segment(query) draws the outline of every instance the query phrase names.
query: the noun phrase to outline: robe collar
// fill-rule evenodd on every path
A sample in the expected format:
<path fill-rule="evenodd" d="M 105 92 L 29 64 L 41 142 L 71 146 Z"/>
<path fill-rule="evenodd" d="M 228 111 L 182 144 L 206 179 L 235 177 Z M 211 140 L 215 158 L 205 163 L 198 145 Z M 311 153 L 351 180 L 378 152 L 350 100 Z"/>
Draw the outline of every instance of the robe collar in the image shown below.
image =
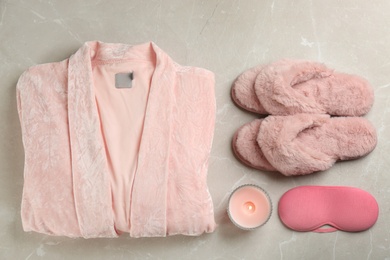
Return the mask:
<path fill-rule="evenodd" d="M 154 62 L 155 68 L 152 76 L 140 146 L 139 150 L 138 165 L 133 184 L 130 212 L 130 235 L 135 237 L 152 235 L 164 236 L 166 232 L 166 202 L 169 150 L 172 124 L 171 115 L 176 75 L 175 69 L 177 65 L 156 45 L 151 42 L 134 46 L 123 44 L 116 44 L 97 42 L 86 42 L 76 53 L 69 58 L 68 71 L 68 118 L 73 180 L 73 191 L 78 221 L 82 237 L 94 237 L 98 236 L 111 237 L 117 236 L 114 225 L 114 220 L 112 209 L 110 182 L 107 159 L 100 127 L 100 121 L 95 98 L 92 69 L 92 63 L 96 60 L 113 62 L 128 59 L 146 59 Z M 143 196 L 149 192 L 153 192 L 153 196 Z"/>

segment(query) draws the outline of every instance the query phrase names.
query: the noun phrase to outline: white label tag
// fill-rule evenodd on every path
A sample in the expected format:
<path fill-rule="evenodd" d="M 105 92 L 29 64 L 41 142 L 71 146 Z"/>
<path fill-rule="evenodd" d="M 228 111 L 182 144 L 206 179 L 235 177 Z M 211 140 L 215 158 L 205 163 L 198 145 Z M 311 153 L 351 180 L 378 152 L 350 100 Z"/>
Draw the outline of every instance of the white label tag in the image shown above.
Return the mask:
<path fill-rule="evenodd" d="M 119 73 L 115 74 L 115 87 L 118 88 L 130 88 L 132 87 L 132 83 L 134 76 L 133 72 L 130 72 L 126 73 Z"/>

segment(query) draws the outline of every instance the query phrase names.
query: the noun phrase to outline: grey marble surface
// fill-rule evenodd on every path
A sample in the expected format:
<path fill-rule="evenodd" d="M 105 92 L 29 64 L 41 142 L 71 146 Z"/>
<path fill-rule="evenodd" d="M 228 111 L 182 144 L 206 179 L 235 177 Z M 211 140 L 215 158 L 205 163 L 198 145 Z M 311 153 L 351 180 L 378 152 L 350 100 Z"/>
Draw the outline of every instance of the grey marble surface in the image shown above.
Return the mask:
<path fill-rule="evenodd" d="M 292 259 L 390 259 L 390 58 L 390 1 L 337 0 L 321 1 L 224 0 L 193 1 L 110 1 L 96 0 L 74 1 L 0 0 L 0 121 L 0 259 Z M 152 40 L 180 64 L 204 67 L 214 72 L 216 76 L 217 119 L 208 179 L 210 191 L 213 199 L 218 229 L 213 233 L 195 237 L 176 236 L 165 238 L 152 238 L 134 239 L 124 235 L 117 239 L 70 239 L 23 232 L 20 217 L 20 205 L 23 182 L 23 162 L 24 158 L 19 121 L 16 109 L 15 87 L 18 76 L 31 65 L 57 61 L 67 58 L 87 40 L 136 44 Z M 238 127 L 257 116 L 239 109 L 231 101 L 230 88 L 233 81 L 241 72 L 253 66 L 287 57 L 320 61 L 340 71 L 358 74 L 367 78 L 375 88 L 375 104 L 366 117 L 377 127 L 379 144 L 370 156 L 354 161 L 339 163 L 327 171 L 300 177 L 287 178 L 275 173 L 268 173 L 250 169 L 236 160 L 231 150 L 231 138 Z M 230 192 L 244 182 L 258 184 L 268 191 L 275 206 L 284 191 L 299 185 L 343 185 L 359 187 L 373 193 L 380 206 L 379 219 L 374 227 L 362 233 L 335 232 L 326 234 L 294 232 L 283 226 L 275 212 L 268 223 L 259 229 L 249 232 L 239 230 L 229 221 L 225 210 Z"/>

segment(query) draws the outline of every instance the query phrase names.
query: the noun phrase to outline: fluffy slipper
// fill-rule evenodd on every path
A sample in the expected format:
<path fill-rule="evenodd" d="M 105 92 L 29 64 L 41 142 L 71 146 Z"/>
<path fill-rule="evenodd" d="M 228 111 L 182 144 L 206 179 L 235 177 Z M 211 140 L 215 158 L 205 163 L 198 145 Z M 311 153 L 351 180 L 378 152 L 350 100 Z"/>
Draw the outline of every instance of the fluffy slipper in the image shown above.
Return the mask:
<path fill-rule="evenodd" d="M 233 139 L 232 146 L 234 153 L 238 159 L 246 165 L 256 169 L 268 171 L 277 171 L 267 160 L 264 156 L 258 144 L 256 139 L 259 132 L 260 125 L 262 124 L 263 119 L 257 119 L 253 121 L 244 125 L 235 132 Z"/>
<path fill-rule="evenodd" d="M 231 96 L 236 105 L 246 110 L 260 114 L 266 114 L 285 115 L 304 112 L 309 113 L 327 113 L 333 115 L 355 116 L 362 115 L 368 112 L 373 103 L 374 97 L 373 90 L 367 81 L 357 76 L 348 74 L 336 73 L 321 64 L 313 62 L 303 61 L 282 60 L 267 66 L 258 66 L 250 69 L 241 74 L 235 81 L 231 90 Z M 272 87 L 274 83 L 272 82 L 280 83 L 276 88 Z M 257 90 L 255 92 L 255 81 Z M 282 75 L 284 71 L 287 75 Z M 299 72 L 300 69 L 304 71 Z"/>
<path fill-rule="evenodd" d="M 287 176 L 294 175 L 303 175 L 318 171 L 322 171 L 330 168 L 337 160 L 346 160 L 355 159 L 366 155 L 372 151 L 375 147 L 377 142 L 377 138 L 375 129 L 368 120 L 358 117 L 340 117 L 332 118 L 328 115 L 308 114 L 297 114 L 289 116 L 270 116 L 262 121 L 257 139 L 258 144 L 269 163 L 275 167 L 278 171 Z"/>
<path fill-rule="evenodd" d="M 259 99 L 257 97 L 255 92 L 254 85 L 256 78 L 261 70 L 265 67 L 261 65 L 250 69 L 238 76 L 233 85 L 231 89 L 231 95 L 232 99 L 236 105 L 246 110 L 256 113 L 261 114 L 265 114 L 263 115 L 269 114 L 260 103 Z"/>
<path fill-rule="evenodd" d="M 360 116 L 366 114 L 372 106 L 374 99 L 373 89 L 366 80 L 358 76 L 334 72 L 322 64 L 314 62 L 304 61 L 282 60 L 264 67 L 256 78 L 254 87 L 256 95 L 261 104 L 265 110 L 274 115 L 287 115 L 299 113 L 312 113 L 327 114 L 341 116 Z"/>

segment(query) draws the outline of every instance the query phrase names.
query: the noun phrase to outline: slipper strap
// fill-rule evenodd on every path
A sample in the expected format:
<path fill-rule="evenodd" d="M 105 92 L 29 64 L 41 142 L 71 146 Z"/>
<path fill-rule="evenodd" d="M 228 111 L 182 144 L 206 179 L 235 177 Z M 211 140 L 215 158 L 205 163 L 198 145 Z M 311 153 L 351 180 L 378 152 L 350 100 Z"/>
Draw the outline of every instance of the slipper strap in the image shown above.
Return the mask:
<path fill-rule="evenodd" d="M 266 118 L 261 125 L 257 139 L 257 141 L 267 159 L 278 171 L 287 176 L 308 174 L 313 172 L 325 170 L 329 168 L 335 163 L 335 159 L 319 150 L 314 149 L 306 144 L 301 142 L 297 138 L 300 133 L 309 128 L 320 127 L 330 119 L 330 115 L 320 114 L 298 114 L 291 116 L 271 116 Z"/>
<path fill-rule="evenodd" d="M 331 76 L 334 71 L 320 63 L 304 61 L 286 60 L 282 60 L 264 67 L 264 68 L 258 75 L 255 82 L 255 92 L 260 102 L 263 106 L 270 114 L 279 115 L 286 115 L 300 113 L 317 113 L 322 114 L 326 113 L 325 109 L 315 100 L 294 89 L 295 85 L 317 78 L 323 78 Z"/>

